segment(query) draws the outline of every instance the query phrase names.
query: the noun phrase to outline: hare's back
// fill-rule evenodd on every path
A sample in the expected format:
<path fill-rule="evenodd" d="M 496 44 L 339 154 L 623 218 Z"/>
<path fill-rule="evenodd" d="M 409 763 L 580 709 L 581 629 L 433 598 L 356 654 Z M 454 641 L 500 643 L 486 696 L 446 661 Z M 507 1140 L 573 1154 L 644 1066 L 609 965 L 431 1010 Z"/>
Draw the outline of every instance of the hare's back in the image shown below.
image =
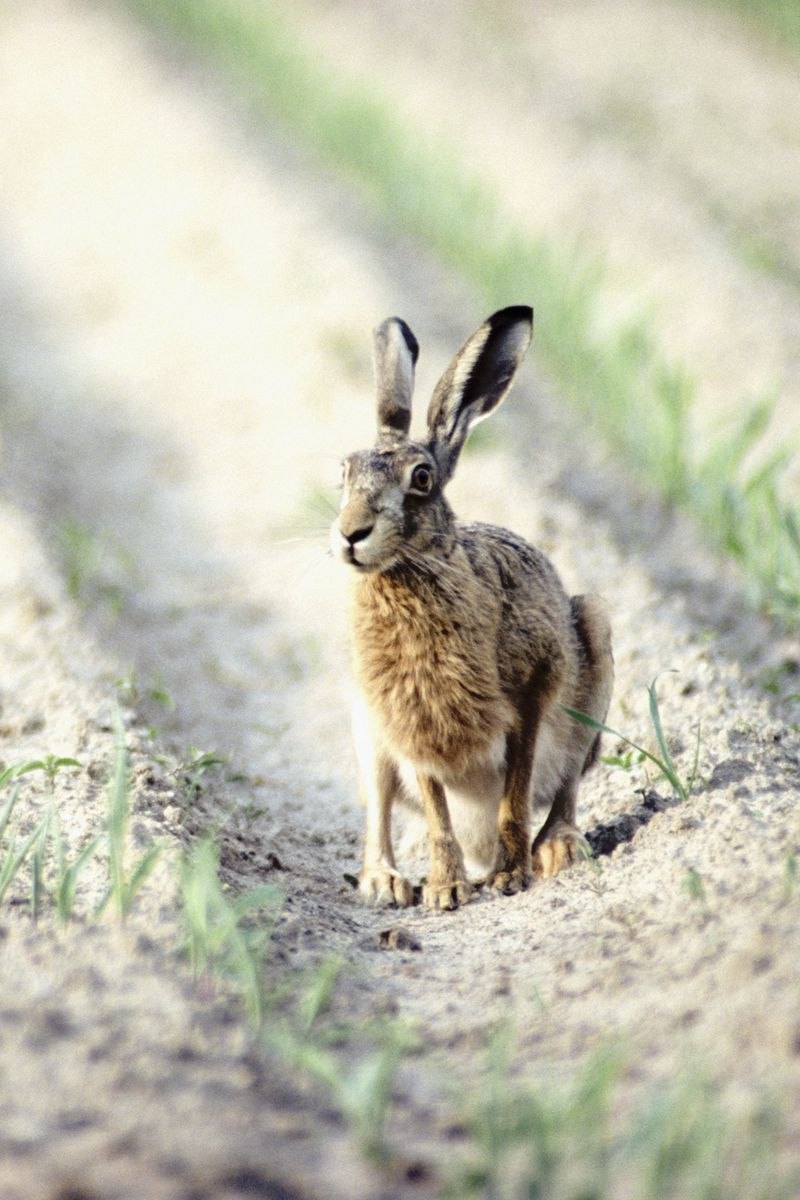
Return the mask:
<path fill-rule="evenodd" d="M 485 524 L 460 526 L 459 537 L 475 574 L 497 595 L 499 602 L 496 609 L 499 624 L 495 631 L 497 661 L 504 685 L 514 687 L 528 674 L 532 660 L 560 662 L 568 674 L 575 655 L 575 638 L 569 599 L 553 565 L 544 553 L 514 533 L 501 527 Z"/>
<path fill-rule="evenodd" d="M 518 594 L 521 600 L 528 596 L 551 607 L 554 612 L 569 613 L 569 601 L 554 566 L 543 552 L 518 535 L 502 527 L 481 523 L 459 526 L 459 536 L 474 571 L 492 586 L 499 589 L 506 598 Z"/>

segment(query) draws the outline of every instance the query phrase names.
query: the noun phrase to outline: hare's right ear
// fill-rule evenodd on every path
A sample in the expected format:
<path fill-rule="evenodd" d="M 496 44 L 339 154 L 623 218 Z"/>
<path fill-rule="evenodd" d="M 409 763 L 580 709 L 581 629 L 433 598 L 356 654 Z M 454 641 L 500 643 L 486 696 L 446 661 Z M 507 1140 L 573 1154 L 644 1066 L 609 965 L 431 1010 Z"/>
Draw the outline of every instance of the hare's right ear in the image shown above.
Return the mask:
<path fill-rule="evenodd" d="M 527 306 L 512 306 L 494 313 L 467 339 L 436 386 L 428 410 L 428 428 L 431 447 L 446 481 L 452 474 L 460 452 L 470 428 L 493 411 L 505 396 L 530 344 L 532 334 L 533 310 Z"/>
<path fill-rule="evenodd" d="M 374 329 L 373 360 L 377 393 L 377 409 L 378 441 L 405 439 L 410 428 L 412 395 L 414 383 L 414 369 L 418 355 L 418 343 L 410 329 L 401 318 L 394 317 L 386 319 Z"/>

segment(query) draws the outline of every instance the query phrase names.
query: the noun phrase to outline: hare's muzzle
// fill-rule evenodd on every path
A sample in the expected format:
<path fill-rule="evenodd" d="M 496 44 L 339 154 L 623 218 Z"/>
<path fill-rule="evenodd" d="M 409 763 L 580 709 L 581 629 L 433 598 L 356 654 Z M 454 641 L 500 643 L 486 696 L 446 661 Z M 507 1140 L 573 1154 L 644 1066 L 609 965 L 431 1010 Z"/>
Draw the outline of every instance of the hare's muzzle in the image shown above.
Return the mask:
<path fill-rule="evenodd" d="M 353 529 L 342 528 L 341 518 L 332 525 L 330 542 L 333 555 L 341 561 L 357 567 L 367 565 L 359 560 L 359 552 L 373 531 L 374 523 L 360 525 Z"/>

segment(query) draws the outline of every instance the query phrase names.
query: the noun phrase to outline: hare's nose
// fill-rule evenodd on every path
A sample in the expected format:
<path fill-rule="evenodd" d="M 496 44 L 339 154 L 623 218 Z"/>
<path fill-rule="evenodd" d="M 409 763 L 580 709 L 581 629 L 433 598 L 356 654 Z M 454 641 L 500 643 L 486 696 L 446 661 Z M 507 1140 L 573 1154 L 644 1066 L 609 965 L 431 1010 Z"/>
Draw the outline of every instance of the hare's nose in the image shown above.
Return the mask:
<path fill-rule="evenodd" d="M 344 534 L 346 541 L 352 546 L 359 542 L 364 541 L 371 533 L 374 527 L 374 523 L 359 528 L 351 532 Z"/>

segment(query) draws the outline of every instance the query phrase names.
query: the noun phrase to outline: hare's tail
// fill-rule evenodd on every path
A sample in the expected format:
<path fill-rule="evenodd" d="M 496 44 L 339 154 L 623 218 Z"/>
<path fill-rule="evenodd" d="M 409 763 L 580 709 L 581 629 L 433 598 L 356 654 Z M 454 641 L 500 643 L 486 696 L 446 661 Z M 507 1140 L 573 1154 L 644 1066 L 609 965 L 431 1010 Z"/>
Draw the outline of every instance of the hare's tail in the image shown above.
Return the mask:
<path fill-rule="evenodd" d="M 591 746 L 586 758 L 581 774 L 586 774 L 591 768 L 597 764 L 600 758 L 600 754 L 602 745 L 602 734 L 598 732 Z"/>
<path fill-rule="evenodd" d="M 605 721 L 612 691 L 614 671 L 610 624 L 605 605 L 598 597 L 590 595 L 571 596 L 570 605 L 573 624 L 580 644 L 582 661 L 581 681 L 578 690 L 578 707 L 599 722 Z M 585 759 L 582 771 L 583 775 L 597 763 L 600 755 L 602 736 L 599 731 L 592 741 Z"/>

